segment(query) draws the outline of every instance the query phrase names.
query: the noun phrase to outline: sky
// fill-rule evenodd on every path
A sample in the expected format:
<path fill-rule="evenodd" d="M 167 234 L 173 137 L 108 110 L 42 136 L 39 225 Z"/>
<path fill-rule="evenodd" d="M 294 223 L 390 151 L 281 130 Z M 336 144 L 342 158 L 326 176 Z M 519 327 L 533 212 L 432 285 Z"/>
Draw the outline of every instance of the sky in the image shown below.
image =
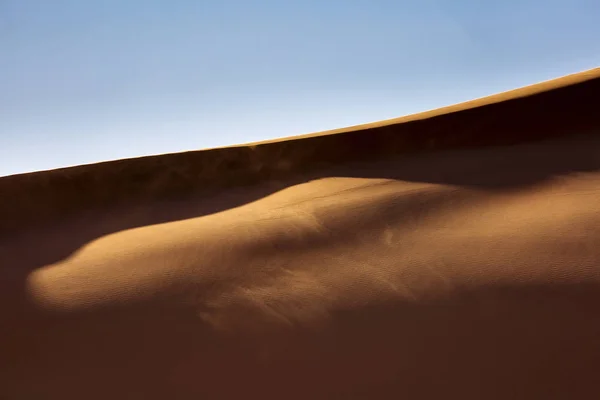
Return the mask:
<path fill-rule="evenodd" d="M 105 0 L 0 0 L 0 176 L 129 157 L 184 151 L 263 140 L 344 127 L 433 109 L 600 66 L 600 3 L 596 0 L 522 0 L 518 1 L 444 0 Z"/>

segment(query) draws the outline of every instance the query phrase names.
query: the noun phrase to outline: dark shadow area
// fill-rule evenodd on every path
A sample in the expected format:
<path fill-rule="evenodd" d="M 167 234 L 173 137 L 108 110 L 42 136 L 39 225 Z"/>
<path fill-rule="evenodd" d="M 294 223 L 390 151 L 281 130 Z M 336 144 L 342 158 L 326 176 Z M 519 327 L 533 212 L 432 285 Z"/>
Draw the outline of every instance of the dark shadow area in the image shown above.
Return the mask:
<path fill-rule="evenodd" d="M 0 377 L 7 385 L 0 390 L 18 391 L 23 397 L 6 398 L 41 398 L 52 400 L 123 398 L 132 399 L 188 399 L 205 398 L 236 399 L 250 396 L 268 399 L 368 399 L 389 400 L 401 397 L 413 399 L 533 399 L 598 398 L 597 372 L 600 367 L 600 320 L 597 315 L 600 293 L 598 282 L 550 284 L 491 284 L 461 290 L 417 302 L 400 300 L 337 311 L 326 326 L 311 330 L 299 329 L 281 332 L 268 338 L 277 350 L 266 360 L 257 357 L 257 347 L 266 344 L 241 332 L 231 337 L 208 333 L 191 313 L 158 305 L 141 308 L 131 305 L 123 309 L 97 310 L 85 315 L 59 318 L 40 335 L 33 330 L 20 331 L 20 343 L 35 349 L 27 348 L 30 359 L 19 357 L 20 347 L 11 348 L 2 356 L 16 360 L 10 373 Z M 46 389 L 37 392 L 24 376 L 36 374 L 36 387 Z"/>
<path fill-rule="evenodd" d="M 565 137 L 542 140 L 518 145 L 489 147 L 478 149 L 465 149 L 443 150 L 425 154 L 401 156 L 387 161 L 364 163 L 333 169 L 338 175 L 368 178 L 384 178 L 415 182 L 423 182 L 491 190 L 504 190 L 517 189 L 541 183 L 551 178 L 600 170 L 600 128 L 597 132 L 588 134 L 573 134 Z"/>
<path fill-rule="evenodd" d="M 349 390 L 339 397 L 352 399 L 371 398 L 392 399 L 394 394 L 413 399 L 451 398 L 456 399 L 538 399 L 591 398 L 600 395 L 595 372 L 600 366 L 600 320 L 596 318 L 600 295 L 600 285 L 595 282 L 543 284 L 526 283 L 478 285 L 474 288 L 462 288 L 448 295 L 421 301 L 372 306 L 365 310 L 342 312 L 334 325 L 336 332 L 318 348 L 325 356 L 321 360 L 330 359 L 345 365 L 346 369 L 336 369 L 322 361 L 307 360 L 306 371 L 318 365 L 325 371 L 337 371 L 336 381 L 343 387 L 344 382 L 362 381 L 368 376 L 374 383 L 356 394 Z M 313 342 L 304 351 L 313 347 Z"/>

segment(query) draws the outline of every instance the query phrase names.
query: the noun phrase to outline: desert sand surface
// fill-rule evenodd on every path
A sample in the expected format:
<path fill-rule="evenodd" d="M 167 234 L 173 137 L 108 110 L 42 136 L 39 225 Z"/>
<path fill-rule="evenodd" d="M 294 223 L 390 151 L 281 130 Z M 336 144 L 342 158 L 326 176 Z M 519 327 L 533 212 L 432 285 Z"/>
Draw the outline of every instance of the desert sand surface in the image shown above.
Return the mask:
<path fill-rule="evenodd" d="M 7 399 L 438 399 L 588 399 L 600 397 L 597 375 L 600 368 L 600 246 L 600 69 L 553 82 L 523 95 L 380 126 L 268 143 L 126 160 L 0 178 L 0 399 Z"/>

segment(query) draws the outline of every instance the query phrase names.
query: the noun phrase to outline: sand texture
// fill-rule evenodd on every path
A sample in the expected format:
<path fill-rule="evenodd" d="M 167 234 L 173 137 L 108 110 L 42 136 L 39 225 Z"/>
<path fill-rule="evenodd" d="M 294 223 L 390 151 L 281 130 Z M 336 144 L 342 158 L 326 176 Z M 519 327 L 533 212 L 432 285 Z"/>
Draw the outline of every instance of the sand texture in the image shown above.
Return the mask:
<path fill-rule="evenodd" d="M 535 86 L 425 114 L 336 131 L 241 146 L 116 161 L 0 178 L 0 400 L 157 399 L 600 399 L 600 111 L 600 69 Z"/>

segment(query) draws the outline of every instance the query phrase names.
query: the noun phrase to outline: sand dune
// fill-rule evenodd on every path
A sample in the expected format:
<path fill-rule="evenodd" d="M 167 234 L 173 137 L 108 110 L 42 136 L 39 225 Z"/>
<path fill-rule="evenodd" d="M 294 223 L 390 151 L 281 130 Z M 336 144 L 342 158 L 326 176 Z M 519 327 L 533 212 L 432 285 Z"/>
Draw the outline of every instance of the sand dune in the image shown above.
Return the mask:
<path fill-rule="evenodd" d="M 600 393 L 596 378 L 600 360 L 600 142 L 597 99 L 600 94 L 600 69 L 425 115 L 342 131 L 260 144 L 126 160 L 0 178 L 0 399 L 398 399 L 469 399 L 596 398 Z"/>

